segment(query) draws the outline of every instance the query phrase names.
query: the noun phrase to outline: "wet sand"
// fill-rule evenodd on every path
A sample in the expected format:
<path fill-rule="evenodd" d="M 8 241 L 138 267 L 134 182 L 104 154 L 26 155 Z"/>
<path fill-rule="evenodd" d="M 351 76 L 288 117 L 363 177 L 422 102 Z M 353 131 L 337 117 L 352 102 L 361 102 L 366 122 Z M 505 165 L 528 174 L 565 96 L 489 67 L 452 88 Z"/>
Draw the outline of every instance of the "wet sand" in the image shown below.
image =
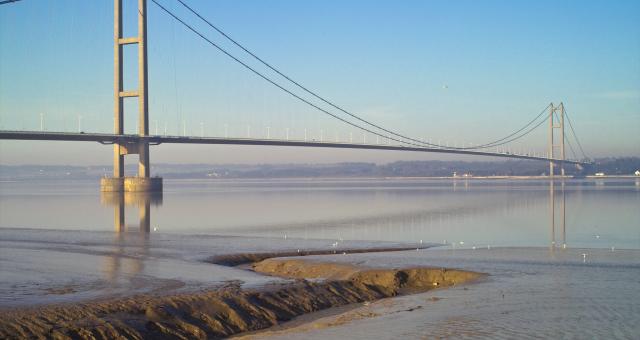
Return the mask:
<path fill-rule="evenodd" d="M 124 298 L 144 294 L 175 294 L 214 290 L 231 282 L 241 282 L 242 288 L 257 288 L 286 280 L 281 278 L 267 276 L 247 270 L 211 263 L 216 259 L 262 259 L 266 256 L 282 256 L 294 254 L 344 253 L 373 248 L 380 249 L 416 247 L 421 245 L 391 242 L 343 241 L 282 238 L 240 237 L 194 234 L 151 233 L 147 235 L 134 232 L 115 234 L 108 232 L 59 230 L 7 229 L 0 228 L 0 309 L 40 306 L 64 303 L 77 303 L 102 299 Z"/>
<path fill-rule="evenodd" d="M 346 263 L 324 262 L 321 255 L 310 259 L 299 258 L 270 258 L 280 253 L 274 252 L 271 257 L 266 253 L 250 256 L 243 254 L 226 256 L 227 264 L 241 264 L 254 256 L 259 260 L 251 265 L 252 271 L 289 280 L 258 288 L 244 288 L 236 281 L 219 288 L 205 291 L 166 295 L 156 294 L 143 294 L 125 298 L 106 299 L 98 302 L 52 305 L 36 308 L 17 308 L 0 312 L 0 338 L 127 338 L 220 338 L 244 332 L 264 329 L 287 321 L 301 315 L 334 307 L 377 300 L 394 296 L 427 291 L 439 287 L 446 287 L 479 279 L 484 275 L 470 271 L 423 267 L 391 268 L 377 268 Z M 364 252 L 363 248 L 343 252 Z"/>
<path fill-rule="evenodd" d="M 426 249 L 434 245 L 420 245 L 417 247 L 378 247 L 372 248 L 350 249 L 318 250 L 304 250 L 298 249 L 295 251 L 284 251 L 257 253 L 251 253 L 229 254 L 213 256 L 206 260 L 206 262 L 219 265 L 228 266 L 239 266 L 251 263 L 256 263 L 266 259 L 280 257 L 293 257 L 306 256 L 323 255 L 346 254 L 372 253 L 377 252 L 390 252 L 403 251 L 417 249 Z"/>
<path fill-rule="evenodd" d="M 264 331 L 240 335 L 242 339 L 285 339 L 289 340 L 354 339 L 427 339 L 452 338 L 513 339 L 566 338 L 589 339 L 637 339 L 640 332 L 640 299 L 637 293 L 640 288 L 640 254 L 639 250 L 583 249 L 515 248 L 455 249 L 440 247 L 422 251 L 307 257 L 305 261 L 320 261 L 346 265 L 373 266 L 380 268 L 407 268 L 427 265 L 488 273 L 487 277 L 472 284 L 386 298 L 370 303 L 363 303 L 306 315 Z"/>

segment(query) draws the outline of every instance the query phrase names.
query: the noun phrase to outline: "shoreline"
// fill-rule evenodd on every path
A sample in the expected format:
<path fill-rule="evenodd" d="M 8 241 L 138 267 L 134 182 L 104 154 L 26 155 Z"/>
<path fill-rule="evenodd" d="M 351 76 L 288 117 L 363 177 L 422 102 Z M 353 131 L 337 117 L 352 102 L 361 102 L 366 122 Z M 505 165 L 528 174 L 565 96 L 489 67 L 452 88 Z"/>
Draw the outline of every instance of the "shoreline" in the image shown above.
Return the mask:
<path fill-rule="evenodd" d="M 230 267 L 235 267 L 263 261 L 272 258 L 301 257 L 305 256 L 322 255 L 352 254 L 367 253 L 389 252 L 415 250 L 422 249 L 427 249 L 432 247 L 441 246 L 438 244 L 421 244 L 416 247 L 383 247 L 361 248 L 340 249 L 326 250 L 307 250 L 287 251 L 261 252 L 251 253 L 251 252 L 231 254 L 218 255 L 207 258 L 204 262 L 219 265 Z"/>
<path fill-rule="evenodd" d="M 461 270 L 426 267 L 412 267 L 397 269 L 383 269 L 305 259 L 299 257 L 289 258 L 285 256 L 298 256 L 299 252 L 276 253 L 247 253 L 231 255 L 217 259 L 218 263 L 241 265 L 251 264 L 252 270 L 259 274 L 291 279 L 291 282 L 244 290 L 237 282 L 215 290 L 167 295 L 157 294 L 145 294 L 124 298 L 107 299 L 103 301 L 44 306 L 37 308 L 17 308 L 0 312 L 0 338 L 12 339 L 29 337 L 68 338 L 114 338 L 118 337 L 137 338 L 161 337 L 166 338 L 220 338 L 251 331 L 263 330 L 302 315 L 335 307 L 378 300 L 383 298 L 416 293 L 473 281 L 485 276 L 485 274 Z M 408 248 L 372 248 L 352 250 L 340 250 L 340 252 L 359 252 L 402 251 Z M 307 255 L 333 254 L 338 251 L 314 251 Z M 215 257 L 207 261 L 214 264 Z"/>
<path fill-rule="evenodd" d="M 298 181 L 305 182 L 334 181 L 364 181 L 387 180 L 491 180 L 550 180 L 550 177 L 545 175 L 491 175 L 487 176 L 475 175 L 467 176 L 459 175 L 457 176 L 351 176 L 321 176 L 313 177 L 309 176 L 291 177 L 237 177 L 221 178 L 201 177 L 193 178 L 187 177 L 183 178 L 179 177 L 174 178 L 170 177 L 165 178 L 166 181 L 199 182 L 205 181 L 218 182 L 245 182 L 249 183 Z M 581 176 L 569 175 L 562 176 L 558 175 L 554 176 L 555 180 L 563 179 L 567 180 L 576 179 L 574 180 L 615 179 L 640 179 L 640 175 L 628 174 L 626 175 L 606 175 L 602 176 L 590 175 Z M 42 178 L 38 177 L 26 178 L 0 178 L 0 183 L 18 183 L 30 181 L 47 182 L 67 181 L 70 179 L 63 177 L 48 177 Z M 86 177 L 78 180 L 92 182 L 103 177 Z"/>

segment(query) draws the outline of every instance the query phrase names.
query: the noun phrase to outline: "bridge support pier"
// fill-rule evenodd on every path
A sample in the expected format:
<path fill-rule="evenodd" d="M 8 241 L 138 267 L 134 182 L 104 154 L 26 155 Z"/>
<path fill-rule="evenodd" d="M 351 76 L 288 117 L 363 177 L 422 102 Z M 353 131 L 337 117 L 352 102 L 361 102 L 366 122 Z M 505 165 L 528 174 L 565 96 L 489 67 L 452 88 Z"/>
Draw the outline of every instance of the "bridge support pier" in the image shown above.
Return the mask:
<path fill-rule="evenodd" d="M 101 179 L 100 186 L 102 192 L 162 192 L 163 188 L 162 177 L 105 177 Z"/>

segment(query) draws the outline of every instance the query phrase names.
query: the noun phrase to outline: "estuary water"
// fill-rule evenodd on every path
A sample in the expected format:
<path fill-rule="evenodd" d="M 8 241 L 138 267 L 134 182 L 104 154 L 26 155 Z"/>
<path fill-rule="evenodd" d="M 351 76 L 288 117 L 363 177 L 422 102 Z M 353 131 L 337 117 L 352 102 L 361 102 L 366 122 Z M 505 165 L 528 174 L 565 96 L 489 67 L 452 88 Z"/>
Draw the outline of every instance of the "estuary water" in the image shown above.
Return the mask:
<path fill-rule="evenodd" d="M 535 180 L 431 180 L 397 179 L 362 180 L 356 179 L 330 180 L 165 180 L 165 191 L 161 196 L 119 195 L 100 194 L 97 181 L 54 181 L 0 182 L 0 228 L 77 230 L 88 232 L 103 232 L 139 229 L 141 209 L 148 205 L 146 222 L 152 234 L 197 234 L 251 236 L 283 238 L 409 242 L 432 242 L 450 244 L 460 247 L 513 246 L 549 247 L 552 242 L 573 247 L 640 249 L 640 179 L 571 180 L 564 183 Z M 123 208 L 124 222 L 113 217 L 118 208 Z M 551 200 L 555 219 L 551 221 Z"/>
<path fill-rule="evenodd" d="M 253 286 L 268 285 L 280 280 L 239 269 L 222 267 L 202 262 L 210 256 L 230 253 L 306 249 L 335 249 L 400 245 L 439 245 L 427 250 L 397 253 L 324 256 L 333 261 L 345 261 L 372 266 L 441 266 L 480 271 L 489 274 L 487 280 L 474 285 L 383 301 L 349 313 L 312 329 L 298 329 L 259 336 L 312 338 L 370 336 L 417 338 L 431 335 L 461 337 L 467 336 L 506 337 L 546 336 L 631 338 L 640 331 L 640 298 L 640 179 L 571 180 L 551 182 L 542 180 L 328 179 L 250 180 L 166 180 L 163 195 L 100 194 L 97 181 L 3 181 L 0 185 L 0 309 L 128 295 L 139 293 L 166 293 L 214 288 L 231 283 Z"/>

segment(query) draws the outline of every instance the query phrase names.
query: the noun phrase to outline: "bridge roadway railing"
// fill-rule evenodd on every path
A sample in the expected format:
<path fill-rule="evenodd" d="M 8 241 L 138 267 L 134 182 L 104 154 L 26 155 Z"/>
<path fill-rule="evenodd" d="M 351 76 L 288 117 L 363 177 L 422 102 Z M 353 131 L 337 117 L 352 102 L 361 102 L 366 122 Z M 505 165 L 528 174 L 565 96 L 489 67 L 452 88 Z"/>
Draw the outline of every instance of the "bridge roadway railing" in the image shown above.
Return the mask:
<path fill-rule="evenodd" d="M 208 137 L 166 136 L 159 135 L 143 136 L 128 134 L 119 135 L 115 134 L 91 133 L 48 132 L 36 131 L 6 131 L 0 131 L 0 140 L 26 140 L 59 141 L 87 141 L 108 144 L 121 143 L 123 144 L 145 142 L 151 145 L 168 144 L 200 144 L 233 145 L 276 146 L 301 147 L 335 148 L 350 149 L 385 150 L 439 153 L 494 157 L 546 161 L 553 161 L 559 163 L 583 165 L 591 164 L 589 162 L 574 160 L 564 160 L 527 155 L 508 153 L 501 153 L 472 150 L 462 150 L 443 148 L 413 147 L 398 145 L 370 144 L 362 144 L 297 140 L 265 139 Z"/>

